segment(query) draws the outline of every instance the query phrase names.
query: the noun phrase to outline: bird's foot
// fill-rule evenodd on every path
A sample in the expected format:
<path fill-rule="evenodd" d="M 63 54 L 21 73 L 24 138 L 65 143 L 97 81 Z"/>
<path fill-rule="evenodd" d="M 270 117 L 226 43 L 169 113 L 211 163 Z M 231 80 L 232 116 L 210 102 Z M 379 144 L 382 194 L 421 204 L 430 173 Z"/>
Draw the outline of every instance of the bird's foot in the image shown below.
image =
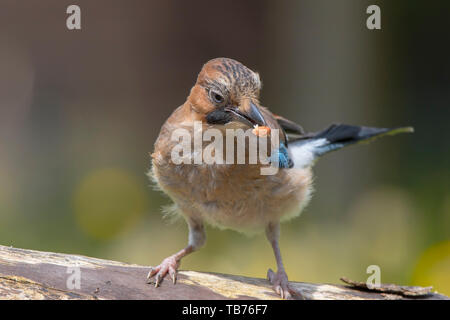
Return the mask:
<path fill-rule="evenodd" d="M 168 273 L 169 274 L 174 284 L 176 283 L 177 271 L 178 266 L 179 268 L 179 260 L 177 260 L 175 256 L 170 256 L 163 260 L 160 265 L 154 267 L 150 267 L 150 270 L 147 276 L 147 283 L 154 283 L 157 288 Z M 153 281 L 152 279 L 153 275 L 155 277 Z"/>
<path fill-rule="evenodd" d="M 289 286 L 288 278 L 286 272 L 278 270 L 276 274 L 272 269 L 269 269 L 267 275 L 268 280 L 270 281 L 273 286 L 274 291 L 279 295 L 280 295 L 282 299 L 292 299 L 291 290 Z"/>

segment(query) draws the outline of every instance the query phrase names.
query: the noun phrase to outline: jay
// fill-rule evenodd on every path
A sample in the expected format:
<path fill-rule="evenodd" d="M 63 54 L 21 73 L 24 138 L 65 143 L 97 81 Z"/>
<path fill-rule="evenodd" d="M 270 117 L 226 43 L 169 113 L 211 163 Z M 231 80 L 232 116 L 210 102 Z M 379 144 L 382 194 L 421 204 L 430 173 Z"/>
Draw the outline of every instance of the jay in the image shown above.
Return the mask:
<path fill-rule="evenodd" d="M 277 294 L 284 298 L 292 298 L 293 293 L 290 289 L 279 246 L 280 223 L 298 216 L 311 198 L 313 177 L 312 167 L 317 157 L 346 146 L 373 139 L 380 136 L 412 131 L 411 127 L 390 129 L 336 124 L 316 133 L 306 133 L 300 125 L 273 113 L 260 105 L 259 98 L 261 82 L 258 74 L 237 61 L 226 58 L 218 58 L 209 61 L 203 66 L 185 103 L 176 109 L 162 126 L 152 154 L 152 167 L 149 174 L 161 190 L 173 200 L 176 214 L 184 217 L 189 229 L 188 243 L 185 248 L 163 260 L 161 264 L 151 268 L 147 278 L 158 286 L 168 273 L 175 284 L 177 270 L 183 257 L 201 248 L 206 240 L 204 224 L 246 232 L 264 231 L 273 249 L 278 271 L 268 270 L 267 276 Z M 277 131 L 276 150 L 273 143 L 269 144 L 269 157 L 277 166 L 276 174 L 262 175 L 260 168 L 273 165 L 258 161 L 254 163 L 180 163 L 173 160 L 173 150 L 179 142 L 171 136 L 180 128 L 194 136 L 198 130 L 216 129 L 224 133 L 228 129 L 251 129 L 257 137 L 259 129 L 264 128 L 271 137 Z M 203 140 L 200 144 L 200 154 L 211 142 Z M 196 157 L 195 145 L 189 156 Z M 234 139 L 231 147 L 243 141 Z M 245 160 L 249 158 L 248 146 L 246 146 Z"/>

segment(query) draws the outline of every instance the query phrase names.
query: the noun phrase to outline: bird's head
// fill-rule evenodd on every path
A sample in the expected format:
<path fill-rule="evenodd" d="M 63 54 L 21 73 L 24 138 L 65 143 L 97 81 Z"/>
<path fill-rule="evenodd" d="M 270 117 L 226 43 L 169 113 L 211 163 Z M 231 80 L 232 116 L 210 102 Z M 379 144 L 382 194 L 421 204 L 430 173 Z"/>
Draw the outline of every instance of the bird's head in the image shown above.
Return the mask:
<path fill-rule="evenodd" d="M 217 58 L 206 63 L 199 74 L 195 85 L 192 89 L 188 99 L 189 106 L 197 115 L 201 120 L 211 125 L 223 125 L 234 124 L 239 127 L 250 128 L 256 125 L 265 126 L 266 122 L 259 106 L 258 98 L 261 87 L 261 83 L 258 74 L 249 69 L 239 62 L 232 59 L 224 58 Z"/>

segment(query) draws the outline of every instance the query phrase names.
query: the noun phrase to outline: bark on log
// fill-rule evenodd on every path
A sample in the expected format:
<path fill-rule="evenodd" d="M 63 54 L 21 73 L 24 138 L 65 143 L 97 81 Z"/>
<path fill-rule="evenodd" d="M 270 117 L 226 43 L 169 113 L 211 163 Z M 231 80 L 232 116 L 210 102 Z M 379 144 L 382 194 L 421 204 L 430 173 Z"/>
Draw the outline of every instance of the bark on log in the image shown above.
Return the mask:
<path fill-rule="evenodd" d="M 178 277 L 177 284 L 173 285 L 171 281 L 163 281 L 159 289 L 145 282 L 146 278 L 148 267 L 75 255 L 36 251 L 0 246 L 0 299 L 280 299 L 273 291 L 270 284 L 267 280 L 240 276 L 189 271 L 180 271 Z M 375 299 L 449 299 L 445 296 L 434 292 L 429 288 L 415 287 L 402 287 L 394 285 L 383 285 L 375 291 L 367 288 L 364 283 L 355 282 L 347 279 L 343 279 L 348 285 L 317 284 L 297 282 L 291 282 L 291 287 L 306 299 L 356 299 L 360 300 Z M 76 275 L 80 276 L 79 289 L 77 287 Z"/>

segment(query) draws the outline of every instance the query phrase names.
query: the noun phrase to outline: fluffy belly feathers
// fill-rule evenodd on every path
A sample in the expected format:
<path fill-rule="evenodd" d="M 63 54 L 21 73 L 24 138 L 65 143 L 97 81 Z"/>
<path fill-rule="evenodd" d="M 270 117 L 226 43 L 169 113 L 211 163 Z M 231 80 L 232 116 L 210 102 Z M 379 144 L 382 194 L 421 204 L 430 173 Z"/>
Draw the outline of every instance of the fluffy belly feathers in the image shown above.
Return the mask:
<path fill-rule="evenodd" d="M 246 232 L 257 232 L 263 230 L 269 222 L 283 221 L 299 215 L 304 206 L 308 203 L 312 188 L 312 174 L 310 169 L 282 169 L 275 175 L 261 175 L 259 165 L 175 165 L 163 160 L 160 155 L 154 153 L 153 158 L 152 176 L 162 190 L 174 201 L 182 215 L 204 221 L 214 226 Z"/>

